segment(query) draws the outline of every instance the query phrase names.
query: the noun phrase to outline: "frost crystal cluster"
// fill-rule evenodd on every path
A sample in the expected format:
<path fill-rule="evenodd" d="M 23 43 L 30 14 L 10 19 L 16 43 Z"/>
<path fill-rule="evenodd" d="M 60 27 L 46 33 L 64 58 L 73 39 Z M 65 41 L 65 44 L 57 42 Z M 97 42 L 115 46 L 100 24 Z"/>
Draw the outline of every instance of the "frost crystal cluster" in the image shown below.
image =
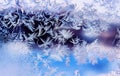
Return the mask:
<path fill-rule="evenodd" d="M 95 9 L 93 9 L 91 5 L 90 7 L 91 7 L 90 9 L 86 9 L 90 6 L 87 6 L 82 9 L 79 11 L 75 11 L 75 6 L 73 5 L 69 5 L 65 7 L 61 7 L 62 10 L 58 12 L 49 10 L 49 9 L 38 10 L 30 11 L 24 10 L 21 8 L 11 8 L 5 9 L 0 12 L 0 27 L 1 33 L 0 31 L 1 37 L 1 41 L 8 42 L 6 41 L 17 40 L 24 41 L 29 43 L 30 44 L 34 45 L 38 45 L 38 47 L 48 47 L 54 44 L 58 44 L 72 46 L 75 44 L 80 44 L 82 40 L 84 40 L 82 36 L 83 35 L 85 34 L 86 36 L 93 37 L 99 36 L 102 32 L 106 31 L 108 27 L 103 27 L 108 25 L 107 24 L 105 21 L 95 17 L 98 15 L 95 13 Z M 88 19 L 91 18 L 93 19 Z M 104 25 L 105 24 L 107 25 Z"/>
<path fill-rule="evenodd" d="M 9 50 L 8 52 L 12 53 L 12 55 L 21 55 L 19 54 L 25 55 L 29 54 L 31 62 L 35 64 L 34 65 L 35 70 L 39 70 L 44 67 L 44 69 L 40 71 L 38 76 L 67 76 L 64 71 L 59 73 L 57 72 L 58 68 L 54 68 L 52 65 L 52 61 L 61 62 L 65 62 L 66 66 L 70 66 L 71 62 L 72 62 L 70 58 L 72 56 L 75 60 L 77 65 L 83 64 L 90 63 L 93 65 L 98 64 L 98 60 L 106 59 L 110 62 L 114 62 L 118 64 L 117 65 L 118 70 L 113 70 L 115 71 L 110 72 L 111 75 L 115 76 L 119 76 L 119 74 L 115 72 L 120 72 L 120 67 L 118 66 L 120 63 L 120 11 L 120 7 L 117 7 L 120 5 L 120 1 L 108 0 L 70 0 L 24 0 L 1 0 L 0 3 L 0 42 L 1 44 L 5 44 L 4 48 L 5 50 L 5 48 Z M 81 76 L 80 72 L 76 69 L 74 72 L 74 76 Z M 31 49 L 38 50 L 40 51 L 36 53 L 33 52 L 35 51 L 30 51 Z M 106 74 L 99 75 L 102 76 L 110 76 L 109 74 L 110 73 Z M 14 48 L 12 47 L 14 44 Z M 47 71 L 43 71 L 47 69 Z M 43 66 L 38 66 L 41 65 Z"/>

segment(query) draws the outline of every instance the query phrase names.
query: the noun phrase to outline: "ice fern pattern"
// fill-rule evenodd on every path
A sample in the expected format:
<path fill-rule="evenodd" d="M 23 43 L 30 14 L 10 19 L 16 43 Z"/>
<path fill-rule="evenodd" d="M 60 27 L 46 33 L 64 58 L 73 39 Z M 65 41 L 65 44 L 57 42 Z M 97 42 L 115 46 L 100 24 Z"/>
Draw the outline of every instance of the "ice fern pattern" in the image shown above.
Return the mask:
<path fill-rule="evenodd" d="M 7 55 L 6 58 L 10 56 L 11 60 L 14 59 L 15 56 L 19 58 L 20 57 L 27 57 L 28 61 L 28 62 L 33 63 L 32 65 L 34 69 L 34 71 L 37 71 L 38 75 L 31 75 L 34 76 L 83 76 L 81 71 L 72 67 L 74 69 L 70 69 L 70 70 L 74 71 L 74 73 L 70 75 L 66 72 L 62 72 L 63 68 L 60 69 L 55 67 L 54 63 L 61 63 L 60 65 L 61 67 L 62 63 L 65 63 L 65 68 L 67 65 L 67 68 L 71 67 L 71 64 L 78 67 L 80 65 L 90 63 L 93 66 L 99 65 L 99 61 L 102 60 L 106 59 L 108 62 L 115 63 L 114 65 L 117 65 L 117 70 L 114 70 L 108 73 L 99 75 L 98 76 L 119 76 L 120 74 L 120 22 L 120 13 L 119 9 L 120 1 L 110 0 L 62 0 L 48 0 L 1 0 L 0 5 L 0 47 L 3 46 L 2 50 L 6 50 L 7 49 L 10 54 Z M 21 75 L 24 76 L 30 76 L 28 75 Z M 0 54 L 0 59 L 2 59 L 1 56 Z M 92 76 L 96 76 L 97 75 L 90 75 Z M 75 59 L 73 60 L 73 62 L 71 58 Z M 31 49 L 33 50 L 35 51 L 31 51 Z M 69 69 L 65 69 L 65 70 L 69 70 Z M 17 60 L 16 58 L 15 61 Z M 27 64 L 27 59 L 26 62 Z M 1 69 L 1 64 L 0 67 Z"/>

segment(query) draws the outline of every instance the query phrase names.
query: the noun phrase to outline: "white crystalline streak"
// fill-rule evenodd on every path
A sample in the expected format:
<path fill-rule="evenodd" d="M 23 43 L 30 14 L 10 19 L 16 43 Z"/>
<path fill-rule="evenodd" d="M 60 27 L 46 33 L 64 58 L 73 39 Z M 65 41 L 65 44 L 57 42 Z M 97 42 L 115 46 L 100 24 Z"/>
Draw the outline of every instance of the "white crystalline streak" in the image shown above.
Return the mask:
<path fill-rule="evenodd" d="M 68 48 L 65 46 L 58 45 L 58 46 L 51 49 L 50 58 L 51 59 L 55 60 L 56 61 L 61 61 L 62 62 L 64 60 L 62 59 L 66 57 L 64 56 L 68 56 Z"/>
<path fill-rule="evenodd" d="M 69 30 L 63 30 L 58 32 L 64 37 L 62 38 L 68 39 L 72 37 L 73 35 L 73 33 Z"/>
<path fill-rule="evenodd" d="M 44 76 L 53 76 L 53 73 L 54 75 L 57 71 L 57 69 L 55 68 L 50 68 L 50 71 L 46 72 Z"/>
<path fill-rule="evenodd" d="M 96 41 L 88 45 L 87 45 L 86 49 L 87 47 L 88 56 L 88 60 L 92 63 L 94 64 L 97 63 L 97 58 L 101 59 L 106 58 L 110 61 L 113 61 L 117 59 L 117 55 L 118 55 L 117 51 L 119 51 L 119 49 L 112 47 L 110 47 L 100 43 L 96 40 Z"/>
<path fill-rule="evenodd" d="M 73 50 L 74 51 L 73 54 L 79 65 L 81 63 L 86 63 L 87 55 L 86 47 L 84 46 L 76 45 Z"/>
<path fill-rule="evenodd" d="M 114 47 L 115 48 L 107 46 L 106 46 L 100 43 L 96 40 L 92 43 L 90 44 L 88 44 L 85 46 L 78 45 L 74 46 L 73 53 L 73 54 L 75 58 L 79 65 L 81 63 L 86 63 L 87 58 L 88 60 L 88 61 L 94 65 L 95 64 L 96 64 L 98 59 L 102 59 L 105 58 L 109 60 L 111 63 L 111 61 L 115 61 L 115 60 L 119 59 L 119 54 L 120 56 L 119 49 Z"/>
<path fill-rule="evenodd" d="M 79 70 L 76 70 L 74 71 L 75 75 L 73 76 L 80 76 L 80 74 Z"/>
<path fill-rule="evenodd" d="M 66 66 L 69 66 L 70 60 L 70 58 L 68 57 L 66 57 Z"/>

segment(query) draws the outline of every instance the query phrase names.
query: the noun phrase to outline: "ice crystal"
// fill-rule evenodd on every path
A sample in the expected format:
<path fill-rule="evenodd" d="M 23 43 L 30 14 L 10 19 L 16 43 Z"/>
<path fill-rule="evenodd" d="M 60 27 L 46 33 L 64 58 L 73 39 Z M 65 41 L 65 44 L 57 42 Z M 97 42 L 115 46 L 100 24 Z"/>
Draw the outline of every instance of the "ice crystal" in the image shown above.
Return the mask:
<path fill-rule="evenodd" d="M 113 47 L 114 48 L 110 48 L 109 44 L 102 44 L 105 42 L 101 40 L 103 39 L 107 42 L 108 39 L 106 37 L 103 33 L 109 30 L 109 27 L 113 27 L 110 24 L 119 20 L 119 17 L 115 17 L 118 15 L 118 12 L 110 11 L 112 10 L 114 5 L 111 4 L 115 1 L 111 0 L 110 2 L 107 0 L 93 0 L 96 2 L 92 4 L 90 3 L 83 2 L 84 7 L 82 7 L 79 11 L 75 4 L 71 4 L 66 0 L 66 3 L 57 4 L 56 1 L 58 0 L 54 0 L 52 4 L 52 0 L 29 0 L 34 2 L 30 3 L 28 2 L 30 1 L 16 0 L 15 3 L 15 7 L 5 8 L 6 9 L 0 11 L 0 41 L 3 43 L 8 43 L 7 48 L 12 52 L 16 54 L 20 53 L 21 54 L 26 54 L 29 52 L 29 48 L 26 45 L 22 44 L 24 42 L 30 46 L 37 48 L 42 49 L 42 54 L 38 53 L 35 57 L 35 61 L 34 62 L 35 66 L 37 66 L 41 63 L 44 64 L 42 65 L 50 70 L 43 75 L 46 76 L 53 76 L 56 72 L 55 76 L 62 76 L 64 72 L 57 74 L 57 70 L 50 66 L 50 64 L 52 60 L 61 62 L 65 59 L 66 66 L 67 65 L 69 65 L 71 61 L 70 60 L 69 54 L 71 53 L 70 51 L 72 50 L 73 55 L 79 65 L 81 63 L 85 63 L 88 61 L 93 64 L 97 64 L 98 60 L 96 59 L 101 59 L 105 58 L 109 60 L 110 61 L 114 61 L 120 58 L 119 55 L 120 55 L 119 51 L 120 43 L 120 30 L 118 27 L 117 29 L 115 37 L 113 35 L 114 40 L 113 43 L 114 43 L 111 47 Z M 77 69 L 75 72 L 75 76 L 80 76 L 79 72 Z M 101 9 L 100 8 L 100 12 L 98 8 L 101 7 L 103 10 L 103 6 L 105 7 L 103 11 L 106 13 L 101 13 Z M 9 43 L 9 41 L 11 42 L 18 41 L 21 43 Z M 9 3 L 11 4 L 10 0 L 7 1 L 9 2 L 4 4 L 2 5 L 6 5 Z M 13 46 L 15 44 L 15 48 L 9 48 Z M 106 11 L 106 10 L 111 10 L 107 12 Z M 0 7 L 1 9 L 4 7 Z"/>
<path fill-rule="evenodd" d="M 92 7 L 95 5 L 87 4 L 85 2 L 85 7 L 81 8 L 83 9 L 79 11 L 75 11 L 75 5 L 73 4 L 68 4 L 68 5 L 63 7 L 61 6 L 58 7 L 62 9 L 58 11 L 59 12 L 50 10 L 50 8 L 57 4 L 52 3 L 54 4 L 52 5 L 48 3 L 51 3 L 51 1 L 47 2 L 48 4 L 46 8 L 47 9 L 35 10 L 32 11 L 28 10 L 23 10 L 22 6 L 19 6 L 19 3 L 21 3 L 21 1 L 17 0 L 16 3 L 17 8 L 9 8 L 12 10 L 8 10 L 6 9 L 4 14 L 2 16 L 2 11 L 1 14 L 0 19 L 1 29 L 3 32 L 7 31 L 7 34 L 5 33 L 6 38 L 9 40 L 19 40 L 27 42 L 30 44 L 35 45 L 37 44 L 39 48 L 50 47 L 52 42 L 52 44 L 61 44 L 71 46 L 78 44 L 80 44 L 81 41 L 80 40 L 82 33 L 79 32 L 81 31 L 86 34 L 84 35 L 95 37 L 99 36 L 101 32 L 106 30 L 107 27 L 104 27 L 105 24 L 104 20 L 97 18 L 98 15 L 96 9 Z M 42 4 L 40 3 L 45 1 L 38 1 L 34 0 L 35 3 Z M 77 32 L 78 30 L 79 34 Z M 102 25 L 103 23 L 104 25 Z M 1 38 L 3 38 L 2 36 Z M 37 12 L 34 12 L 35 11 Z M 3 30 L 4 29 L 6 30 Z"/>

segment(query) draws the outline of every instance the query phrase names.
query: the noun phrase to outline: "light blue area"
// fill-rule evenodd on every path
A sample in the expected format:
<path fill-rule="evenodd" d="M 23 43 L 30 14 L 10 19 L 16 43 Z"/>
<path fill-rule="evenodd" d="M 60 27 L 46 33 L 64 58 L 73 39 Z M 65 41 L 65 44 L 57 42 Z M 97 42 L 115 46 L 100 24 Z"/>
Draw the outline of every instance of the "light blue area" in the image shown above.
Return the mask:
<path fill-rule="evenodd" d="M 87 62 L 86 64 L 79 64 L 78 66 L 77 62 L 72 54 L 70 54 L 70 62 L 68 66 L 67 67 L 65 63 L 65 59 L 64 57 L 62 62 L 49 59 L 48 57 L 44 57 L 43 59 L 47 59 L 51 61 L 49 65 L 53 68 L 57 68 L 57 72 L 65 72 L 65 76 L 74 76 L 74 72 L 75 70 L 79 70 L 81 76 L 88 76 L 85 74 L 92 72 L 98 74 L 105 73 L 109 73 L 107 72 L 111 71 L 111 63 L 106 59 L 99 60 L 98 58 L 98 63 L 94 65 L 91 65 L 93 64 Z M 43 53 L 39 50 L 40 51 L 36 50 L 38 51 L 32 50 L 34 51 L 30 52 L 32 53 L 25 56 L 23 56 L 11 58 L 6 54 L 2 53 L 0 56 L 0 66 L 1 68 L 3 64 L 4 65 L 8 64 L 8 66 L 6 67 L 8 67 L 12 66 L 13 68 L 15 67 L 11 64 L 18 65 L 20 66 L 16 66 L 21 69 L 25 69 L 29 68 L 31 69 L 29 73 L 29 70 L 24 70 L 24 73 L 22 73 L 27 75 L 30 74 L 32 74 L 29 76 L 31 76 L 35 73 L 39 73 L 41 70 L 42 74 L 40 75 L 44 76 L 45 72 L 49 72 L 51 70 L 48 70 L 48 68 L 44 66 L 43 67 L 43 62 L 35 59 L 37 59 L 36 55 L 39 53 L 39 54 Z M 36 60 L 39 64 L 36 66 L 35 67 L 35 62 Z M 21 73 L 23 72 L 22 70 Z M 32 73 L 31 71 L 32 69 Z M 22 75 L 24 76 L 26 76 L 24 75 Z M 92 76 L 91 74 L 90 76 Z"/>

